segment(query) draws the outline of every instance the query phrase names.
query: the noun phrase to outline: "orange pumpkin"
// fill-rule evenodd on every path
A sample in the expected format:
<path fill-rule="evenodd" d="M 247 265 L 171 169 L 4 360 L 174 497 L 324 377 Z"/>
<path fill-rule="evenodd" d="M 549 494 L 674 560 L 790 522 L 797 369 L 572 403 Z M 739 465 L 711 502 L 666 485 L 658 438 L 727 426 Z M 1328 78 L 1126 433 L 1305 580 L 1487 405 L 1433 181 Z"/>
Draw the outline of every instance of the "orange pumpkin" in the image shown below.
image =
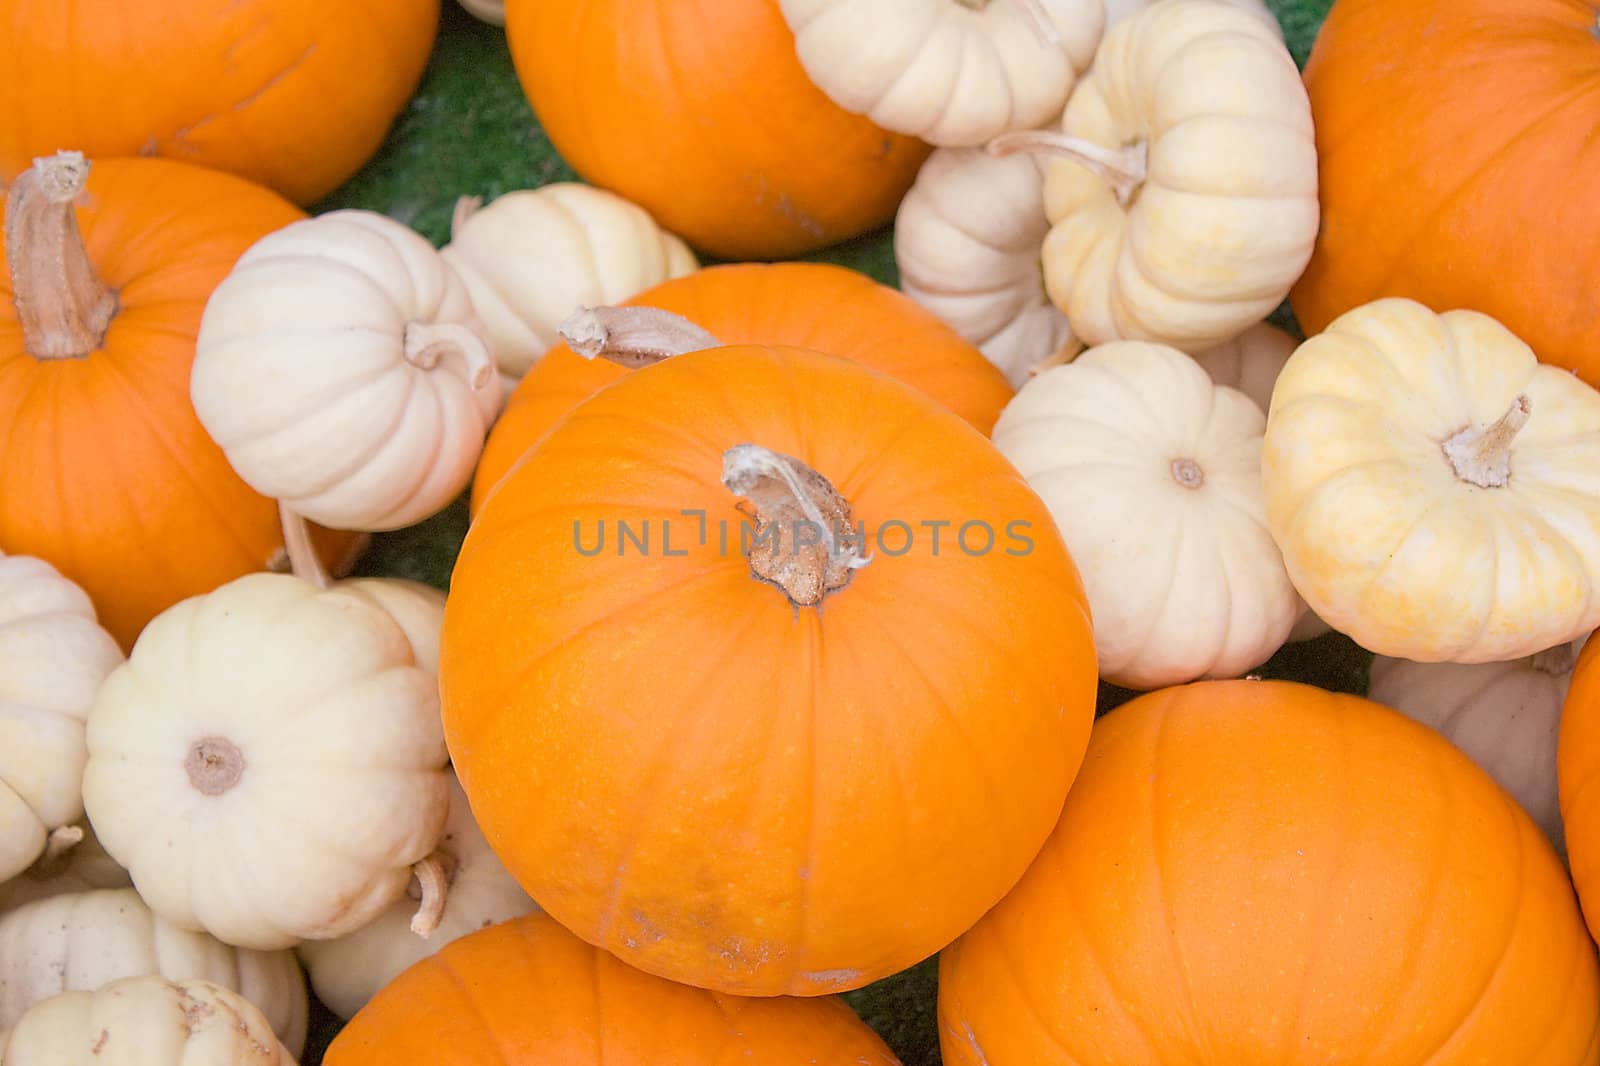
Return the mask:
<path fill-rule="evenodd" d="M 1600 641 L 1591 637 L 1584 645 L 1573 670 L 1561 712 L 1557 749 L 1558 802 L 1570 869 L 1592 935 L 1600 940 L 1600 788 L 1595 787 L 1600 776 Z"/>
<path fill-rule="evenodd" d="M 245 485 L 204 430 L 190 404 L 189 377 L 201 315 L 209 293 L 250 245 L 266 234 L 304 216 L 280 196 L 227 174 L 164 160 L 96 160 L 77 208 L 71 206 L 87 164 L 70 154 L 43 160 L 10 187 L 5 214 L 6 249 L 0 256 L 0 452 L 0 551 L 43 557 L 89 593 L 104 625 L 127 651 L 147 620 L 181 599 L 206 592 L 284 557 L 284 539 L 277 505 Z M 346 558 L 361 542 L 355 535 L 320 533 L 318 543 L 329 558 Z"/>
<path fill-rule="evenodd" d="M 13 179 L 36 156 L 71 146 L 93 157 L 155 155 L 229 171 L 268 186 L 302 205 L 318 200 L 353 174 L 372 156 L 419 82 L 436 34 L 441 0 L 392 0 L 371 4 L 330 4 L 316 0 L 166 0 L 138 5 L 115 0 L 80 0 L 69 4 L 0 0 L 0 40 L 6 41 L 7 73 L 0 85 L 0 178 Z"/>
<path fill-rule="evenodd" d="M 1600 306 L 1594 298 L 1595 247 L 1600 246 L 1600 201 L 1591 189 L 1600 159 L 1600 4 L 1590 0 L 1337 0 L 1322 26 L 1304 73 L 1313 111 L 1320 171 L 1321 231 L 1310 265 L 1291 295 L 1291 306 L 1309 336 L 1346 311 L 1381 297 L 1410 297 L 1441 313 L 1462 307 L 1489 314 L 1529 344 L 1543 361 L 1578 372 L 1590 385 L 1600 386 Z"/>
<path fill-rule="evenodd" d="M 658 307 L 689 319 L 726 344 L 772 344 L 804 347 L 852 359 L 885 372 L 929 394 L 987 434 L 1014 393 L 1001 372 L 949 326 L 903 294 L 851 269 L 825 264 L 786 262 L 773 264 L 730 264 L 711 267 L 659 284 L 627 301 L 627 305 Z M 518 384 L 489 436 L 475 478 L 470 504 L 475 514 L 495 484 L 522 454 L 577 404 L 627 373 L 620 365 L 578 356 L 564 343 L 553 347 Z"/>
<path fill-rule="evenodd" d="M 446 739 L 462 785 L 491 846 L 538 904 L 584 939 L 655 975 L 727 993 L 813 995 L 859 987 L 927 957 L 969 926 L 1019 878 L 1053 823 L 1082 755 L 1097 696 L 1095 657 L 1082 583 L 1043 503 L 979 431 L 917 390 L 846 359 L 793 348 L 720 347 L 686 353 L 637 371 L 583 402 L 508 475 L 472 524 L 452 577 L 441 648 L 440 679 Z"/>
<path fill-rule="evenodd" d="M 1600 1060 L 1600 967 L 1560 860 L 1516 802 L 1437 732 L 1366 700 L 1287 682 L 1206 681 L 1142 696 L 1101 718 L 1057 829 L 1015 891 L 941 956 L 938 995 L 943 1061 L 950 1066 L 1481 1066 L 1517 1063 L 1590 1066 Z"/>
<path fill-rule="evenodd" d="M 508 0 L 506 29 L 516 72 L 546 134 L 562 157 L 589 183 L 611 190 L 644 207 L 660 224 L 701 251 L 723 259 L 766 259 L 800 255 L 888 224 L 930 148 L 918 140 L 884 131 L 866 118 L 845 112 L 812 83 L 800 64 L 794 38 L 775 0 Z"/>
<path fill-rule="evenodd" d="M 721 995 L 664 981 L 631 968 L 571 935 L 546 914 L 535 912 L 462 937 L 402 972 L 349 1021 L 324 1054 L 323 1066 L 393 1066 L 404 1062 L 439 1066 L 628 1066 L 656 1062 L 685 1066 L 750 1063 L 754 1066 L 898 1066 L 888 1047 L 839 999 L 749 998 Z"/>

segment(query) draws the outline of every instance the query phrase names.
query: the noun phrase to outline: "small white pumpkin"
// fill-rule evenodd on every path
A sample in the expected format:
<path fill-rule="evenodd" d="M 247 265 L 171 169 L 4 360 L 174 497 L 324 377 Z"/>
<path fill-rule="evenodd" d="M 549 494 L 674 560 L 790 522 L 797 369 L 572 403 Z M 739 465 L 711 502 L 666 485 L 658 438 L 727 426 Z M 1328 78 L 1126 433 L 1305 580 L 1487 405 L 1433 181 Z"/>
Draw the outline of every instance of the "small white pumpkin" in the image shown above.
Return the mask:
<path fill-rule="evenodd" d="M 123 977 L 154 974 L 177 980 L 196 978 L 214 981 L 240 993 L 258 1007 L 283 1043 L 298 1055 L 307 1035 L 308 1005 L 304 976 L 293 951 L 260 952 L 233 948 L 204 933 L 182 930 L 154 914 L 130 888 L 59 895 L 25 904 L 0 916 L 0 1026 L 13 1025 L 36 1003 L 65 991 L 92 991 Z"/>
<path fill-rule="evenodd" d="M 146 974 L 114 981 L 96 990 L 66 992 L 43 1001 L 32 1008 L 9 1033 L 0 1033 L 0 1055 L 5 1066 L 85 1066 L 93 1062 L 110 1066 L 296 1066 L 295 1054 L 277 1040 L 261 1011 L 238 993 L 201 979 L 174 980 Z"/>
<path fill-rule="evenodd" d="M 457 205 L 450 242 L 440 251 L 466 285 L 475 308 L 492 341 L 503 387 L 508 391 L 560 338 L 555 327 L 579 308 L 618 304 L 664 281 L 694 272 L 700 263 L 682 239 L 662 229 L 644 209 L 616 194 L 580 183 L 565 182 L 504 194 L 483 207 L 477 198 L 463 198 Z"/>
<path fill-rule="evenodd" d="M 502 399 L 490 342 L 460 278 L 428 242 L 402 224 L 367 210 L 341 210 L 293 223 L 253 244 L 213 292 L 202 315 L 191 379 L 191 397 L 200 420 L 247 484 L 329 528 L 381 531 L 414 524 L 446 507 L 467 485 Z"/>
<path fill-rule="evenodd" d="M 338 582 L 336 587 L 362 597 L 383 610 L 395 621 L 405 635 L 411 647 L 416 665 L 431 674 L 437 675 L 440 639 L 446 595 L 442 591 L 419 582 L 390 578 L 360 578 Z"/>
<path fill-rule="evenodd" d="M 1163 0 L 1104 0 L 1106 11 L 1106 29 L 1144 10 L 1153 4 Z M 1282 38 L 1282 28 L 1277 19 L 1263 0 L 1226 0 L 1231 4 L 1257 16 Z"/>
<path fill-rule="evenodd" d="M 292 575 L 252 574 L 176 605 L 149 623 L 126 664 L 109 676 L 88 718 L 84 802 L 106 851 L 125 866 L 150 907 L 178 926 L 206 930 L 227 943 L 261 949 L 285 948 L 305 939 L 338 937 L 359 928 L 404 895 L 414 865 L 426 860 L 443 832 L 448 806 L 448 774 L 435 677 L 420 667 L 401 625 L 364 595 L 337 587 L 324 589 Z"/>
<path fill-rule="evenodd" d="M 462 7 L 468 12 L 480 20 L 491 25 L 503 27 L 505 23 L 505 0 L 459 0 Z"/>
<path fill-rule="evenodd" d="M 0 914 L 27 903 L 63 894 L 133 887 L 128 873 L 105 852 L 87 822 L 66 827 L 54 835 L 52 847 L 23 873 L 0 885 Z"/>
<path fill-rule="evenodd" d="M 0 556 L 0 883 L 19 875 L 45 853 L 53 833 L 68 832 L 62 843 L 70 843 L 69 824 L 82 817 L 81 780 L 85 758 L 84 721 L 103 679 L 124 660 L 118 643 L 98 624 L 95 609 L 85 592 L 45 561 L 27 556 Z"/>
<path fill-rule="evenodd" d="M 1001 414 L 991 437 L 1049 507 L 1083 578 L 1094 621 L 1101 673 L 1106 680 L 1128 688 L 1151 689 L 1207 677 L 1236 677 L 1265 661 L 1282 645 L 1302 608 L 1265 524 L 1259 463 L 1265 414 L 1240 391 L 1214 384 L 1192 358 L 1172 348 L 1140 342 L 1120 342 L 1088 350 L 1072 362 L 1044 371 L 1022 388 Z"/>

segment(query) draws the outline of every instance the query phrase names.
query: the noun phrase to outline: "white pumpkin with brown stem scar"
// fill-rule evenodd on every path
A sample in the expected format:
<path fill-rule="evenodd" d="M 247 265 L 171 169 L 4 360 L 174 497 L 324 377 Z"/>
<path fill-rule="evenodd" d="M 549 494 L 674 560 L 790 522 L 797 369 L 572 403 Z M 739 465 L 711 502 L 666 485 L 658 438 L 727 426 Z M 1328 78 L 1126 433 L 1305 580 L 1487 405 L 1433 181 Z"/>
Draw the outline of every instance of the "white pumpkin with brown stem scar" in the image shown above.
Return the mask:
<path fill-rule="evenodd" d="M 1318 616 L 1375 654 L 1421 662 L 1485 663 L 1517 659 L 1578 638 L 1600 626 L 1600 394 L 1569 372 L 1539 363 L 1529 347 L 1492 318 L 1472 311 L 1434 312 L 1414 301 L 1388 298 L 1349 311 L 1299 348 L 1278 377 L 1265 436 L 1263 471 L 1269 524 L 1297 588 Z"/>

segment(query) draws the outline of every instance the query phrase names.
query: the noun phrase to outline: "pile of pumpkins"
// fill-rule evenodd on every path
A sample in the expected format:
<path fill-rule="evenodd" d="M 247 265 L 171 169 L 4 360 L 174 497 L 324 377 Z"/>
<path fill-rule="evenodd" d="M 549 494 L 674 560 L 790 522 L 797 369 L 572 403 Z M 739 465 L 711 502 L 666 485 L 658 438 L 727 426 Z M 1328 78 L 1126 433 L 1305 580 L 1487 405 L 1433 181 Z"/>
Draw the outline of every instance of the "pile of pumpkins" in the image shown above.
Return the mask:
<path fill-rule="evenodd" d="M 1590 0 L 1336 0 L 1303 74 L 1261 0 L 472 0 L 470 11 L 504 27 L 521 84 L 552 143 L 584 180 L 460 202 L 444 248 L 373 210 L 306 211 L 368 162 L 418 83 L 439 26 L 440 0 L 395 0 L 348 13 L 304 0 L 189 0 L 138 20 L 110 0 L 52 6 L 0 0 L 0 30 L 16 51 L 0 140 L 5 196 L 0 335 L 0 1065 L 297 1063 L 306 1049 L 309 990 L 346 1023 L 320 1061 L 336 1066 L 398 1063 L 897 1063 L 840 997 L 938 954 L 941 1057 L 952 1066 L 1600 1064 L 1600 641 L 1600 344 L 1593 280 L 1600 18 Z M 422 523 L 467 494 L 472 520 L 447 589 L 353 573 L 372 536 Z M 1284 646 L 1336 631 L 1375 655 L 1367 699 L 1252 674 Z M 892 223 L 900 288 L 797 257 Z M 1096 721 L 1101 681 L 1139 693 Z M 1288 299 L 1304 339 L 1265 321 Z"/>

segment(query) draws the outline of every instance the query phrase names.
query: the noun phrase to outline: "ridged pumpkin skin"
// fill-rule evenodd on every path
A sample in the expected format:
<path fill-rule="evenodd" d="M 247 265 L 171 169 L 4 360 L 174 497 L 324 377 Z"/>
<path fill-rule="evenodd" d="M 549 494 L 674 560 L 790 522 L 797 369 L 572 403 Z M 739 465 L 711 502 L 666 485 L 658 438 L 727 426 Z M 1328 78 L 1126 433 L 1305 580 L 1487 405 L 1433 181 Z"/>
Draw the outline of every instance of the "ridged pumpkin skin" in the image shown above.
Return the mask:
<path fill-rule="evenodd" d="M 988 434 L 1014 392 L 1003 375 L 981 352 L 934 315 L 903 294 L 853 270 L 828 264 L 788 262 L 772 264 L 729 264 L 710 267 L 659 284 L 626 301 L 626 305 L 656 307 L 685 316 L 728 345 L 769 344 L 803 347 L 851 359 L 889 374 L 925 392 Z M 493 487 L 524 452 L 579 403 L 628 372 L 604 360 L 586 360 L 561 343 L 550 350 L 521 380 L 489 435 L 473 484 L 471 506 L 475 514 Z"/>
<path fill-rule="evenodd" d="M 1600 641 L 1590 638 L 1575 664 L 1561 714 L 1557 751 L 1558 800 L 1572 880 L 1575 884 L 1591 934 L 1600 939 L 1600 791 L 1595 787 L 1600 771 Z"/>
<path fill-rule="evenodd" d="M 667 982 L 633 969 L 576 938 L 548 916 L 537 912 L 465 936 L 404 971 L 352 1018 L 325 1052 L 324 1066 L 390 1066 L 405 1062 L 436 1066 L 633 1066 L 657 1062 L 683 1066 L 718 1066 L 732 1062 L 754 1066 L 899 1066 L 885 1044 L 840 999 L 750 998 L 720 995 Z"/>
<path fill-rule="evenodd" d="M 1377 298 L 1412 297 L 1438 313 L 1465 307 L 1492 316 L 1529 344 L 1543 361 L 1578 372 L 1588 384 L 1600 386 L 1600 308 L 1592 293 L 1596 246 L 1600 247 L 1600 206 L 1590 181 L 1600 168 L 1600 30 L 1600 3 L 1588 0 L 1337 0 L 1322 26 L 1304 72 L 1312 106 L 1320 168 L 1321 232 L 1310 264 L 1289 299 L 1308 336 L 1320 332 L 1338 315 Z"/>
<path fill-rule="evenodd" d="M 550 142 L 584 180 L 630 199 L 699 251 L 727 260 L 793 257 L 861 234 L 889 222 L 930 148 L 918 140 L 888 132 L 834 104 L 807 76 L 798 59 L 794 37 L 774 0 L 508 0 L 505 28 L 518 77 Z"/>
<path fill-rule="evenodd" d="M 813 995 L 858 987 L 923 959 L 962 933 L 1018 879 L 1054 823 L 1083 751 L 1096 697 L 1095 659 L 1082 584 L 1042 502 L 979 432 L 913 389 L 847 360 L 794 348 L 727 347 L 681 354 L 624 378 L 581 405 L 505 480 L 473 523 L 458 561 L 445 611 L 440 676 L 447 746 L 488 842 L 537 903 L 577 934 L 651 974 L 728 993 Z M 875 556 L 816 606 L 797 607 L 784 590 L 754 577 L 742 543 L 749 502 L 723 486 L 724 451 L 748 441 L 798 459 L 835 484 Z M 650 550 L 617 549 L 623 521 L 636 537 L 649 521 Z M 983 521 L 995 532 L 991 551 L 977 529 L 958 547 L 958 526 Z M 590 553 L 602 522 L 605 550 Z M 948 522 L 934 548 L 933 521 Z"/>
<path fill-rule="evenodd" d="M 1215 681 L 1164 690 L 1135 699 L 1099 720 L 1059 826 L 1017 889 L 941 957 L 939 1015 L 944 1062 L 950 1066 L 1507 1066 L 1576 1066 L 1600 1062 L 1600 967 L 1560 861 L 1538 829 L 1506 793 L 1439 734 L 1370 701 L 1279 681 Z"/>
<path fill-rule="evenodd" d="M 90 594 L 105 627 L 127 651 L 146 621 L 183 598 L 205 593 L 240 575 L 265 569 L 284 544 L 277 505 L 244 484 L 198 421 L 188 396 L 195 341 L 205 300 L 241 254 L 259 238 L 304 216 L 294 206 L 267 190 L 226 174 L 165 160 L 94 160 L 77 217 L 89 258 L 103 283 L 118 292 L 118 308 L 100 348 L 85 358 L 37 359 L 26 351 L 8 260 L 0 248 L 0 424 L 8 428 L 0 448 L 0 551 L 43 558 Z M 344 554 L 357 538 L 344 533 L 318 536 L 325 553 Z"/>
<path fill-rule="evenodd" d="M 82 0 L 69 4 L 0 0 L 0 39 L 6 42 L 8 75 L 0 84 L 0 177 L 8 181 L 28 167 L 33 157 L 67 148 L 93 156 L 157 155 L 235 173 L 274 189 L 304 206 L 329 193 L 369 160 L 419 82 L 437 30 L 441 0 L 390 0 L 332 5 L 314 0 L 166 0 L 135 5 L 118 0 Z"/>

